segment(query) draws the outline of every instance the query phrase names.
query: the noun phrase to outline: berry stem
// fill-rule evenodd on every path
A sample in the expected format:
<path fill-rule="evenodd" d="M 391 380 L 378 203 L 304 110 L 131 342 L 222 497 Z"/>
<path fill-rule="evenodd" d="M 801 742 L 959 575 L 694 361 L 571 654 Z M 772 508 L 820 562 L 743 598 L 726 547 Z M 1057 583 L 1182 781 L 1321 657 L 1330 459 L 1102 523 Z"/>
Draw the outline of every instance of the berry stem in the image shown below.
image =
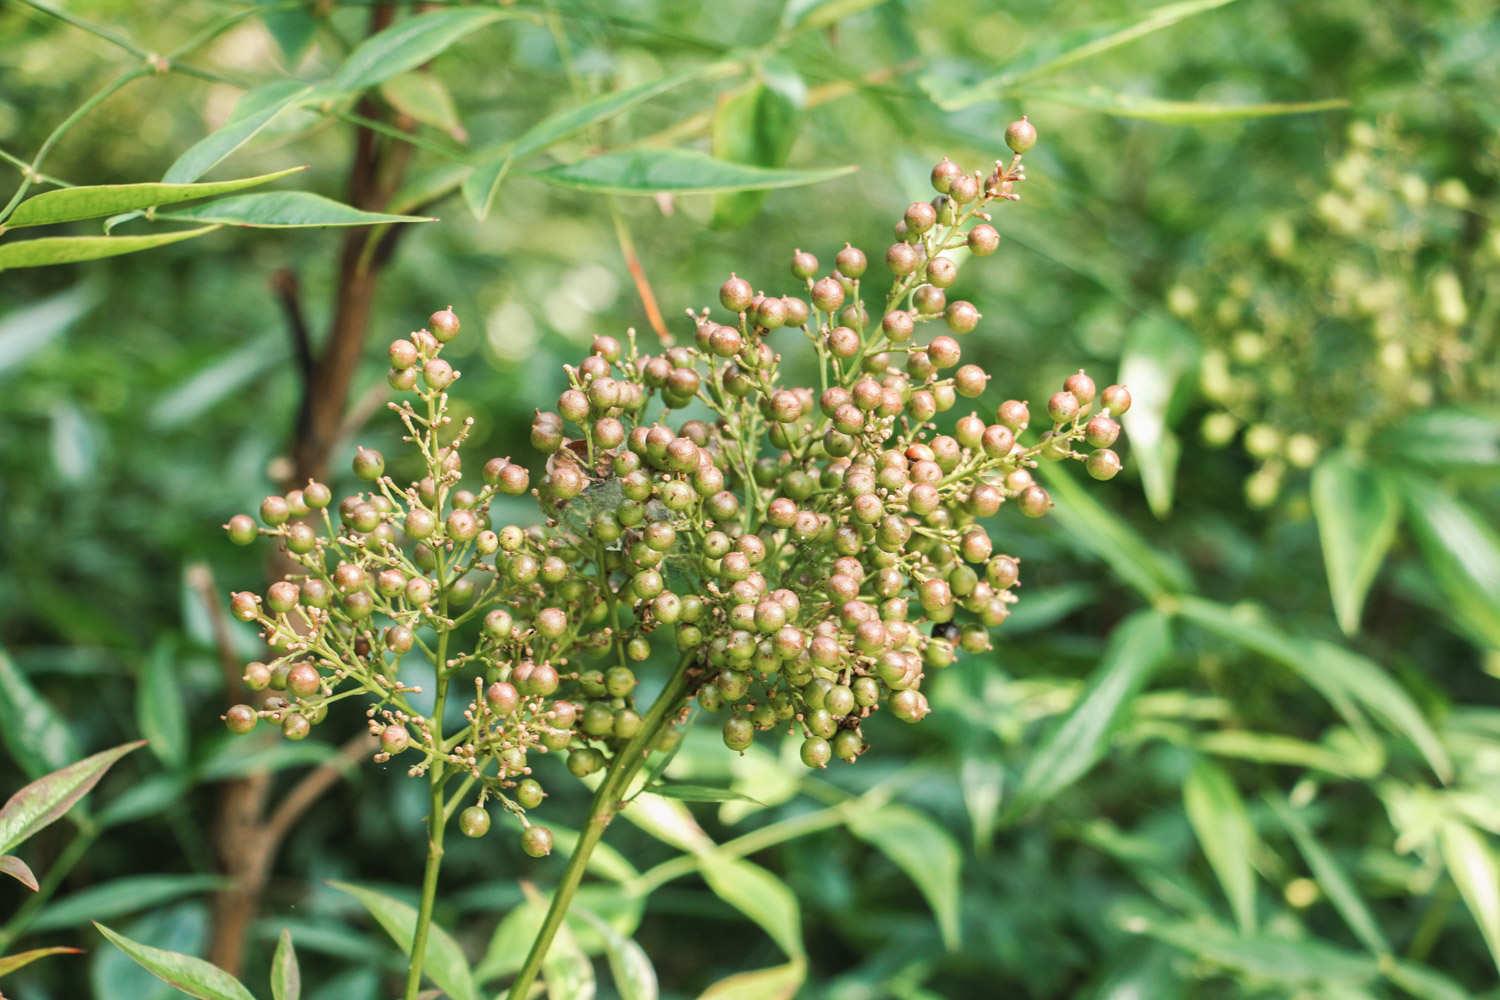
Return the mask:
<path fill-rule="evenodd" d="M 508 1000 L 521 1000 L 529 995 L 547 952 L 564 919 L 585 872 L 589 858 L 618 810 L 630 784 L 645 762 L 656 737 L 681 708 L 687 691 L 689 670 L 695 658 L 692 652 L 683 656 L 666 685 L 650 707 L 638 732 L 614 758 L 596 792 L 588 818 L 552 899 L 542 925 L 520 970 L 507 995 Z"/>

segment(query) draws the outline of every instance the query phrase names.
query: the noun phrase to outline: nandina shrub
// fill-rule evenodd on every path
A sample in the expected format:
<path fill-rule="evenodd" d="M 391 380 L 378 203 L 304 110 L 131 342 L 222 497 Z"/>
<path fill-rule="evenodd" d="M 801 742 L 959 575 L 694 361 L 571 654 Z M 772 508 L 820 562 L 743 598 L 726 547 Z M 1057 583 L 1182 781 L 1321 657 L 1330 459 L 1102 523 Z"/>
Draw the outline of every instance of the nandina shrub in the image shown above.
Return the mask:
<path fill-rule="evenodd" d="M 240 734 L 267 722 L 302 740 L 338 700 L 363 698 L 378 761 L 399 761 L 430 785 L 429 850 L 405 995 L 419 991 L 447 827 L 454 818 L 465 836 L 485 837 L 497 812 L 519 828 L 523 851 L 536 858 L 552 851 L 553 835 L 532 817 L 546 798 L 544 757 L 562 753 L 573 776 L 598 782 L 587 822 L 511 996 L 526 996 L 596 845 L 644 769 L 659 775 L 693 703 L 721 717 L 725 746 L 743 752 L 761 731 L 797 733 L 807 767 L 854 761 L 868 751 L 863 722 L 881 709 L 913 724 L 929 713 L 922 682 L 965 652 L 981 653 L 1017 598 L 1020 561 L 998 549 L 981 523 L 1013 505 L 1027 519 L 1046 515 L 1051 500 L 1033 471 L 1044 461 L 1080 461 L 1097 480 L 1119 472 L 1117 417 L 1131 405 L 1124 386 L 1099 387 L 1080 369 L 1037 413 L 1016 398 L 953 418 L 960 401 L 985 397 L 990 375 L 963 360 L 960 339 L 980 324 L 975 305 L 949 296 L 962 256 L 987 257 L 1000 245 L 988 211 L 1014 198 L 1036 130 L 1024 118 L 1006 131 L 1014 155 L 986 176 L 943 160 L 931 171 L 936 198 L 909 205 L 884 256 L 890 285 L 871 298 L 867 255 L 846 243 L 829 270 L 801 249 L 790 259 L 798 295 L 768 295 L 734 274 L 718 290 L 722 312 L 693 312 L 694 342 L 648 355 L 634 337 L 599 337 L 568 376 L 554 412 L 536 413 L 530 439 L 546 460 L 538 475 L 507 457 L 490 458 L 466 478 L 464 448 L 473 420 L 450 417 L 450 393 L 461 375 L 441 355 L 462 327 L 450 308 L 433 313 L 426 328 L 390 343 L 390 385 L 407 396 L 391 405 L 423 472 L 414 482 L 397 482 L 380 452 L 359 447 L 352 468 L 369 487 L 339 500 L 321 481 L 264 500 L 256 520 L 239 514 L 225 526 L 235 543 L 274 539 L 288 570 L 262 594 L 234 593 L 232 614 L 258 626 L 274 657 L 248 665 L 243 679 L 262 699 L 229 708 L 224 721 Z M 660 646 L 675 647 L 678 663 L 649 700 L 640 697 L 636 669 Z M 493 523 L 493 502 L 530 493 L 541 520 L 529 527 Z M 811 355 L 817 388 L 785 382 L 781 352 L 799 345 Z M 449 706 L 463 702 L 462 723 L 451 728 Z M 428 712 L 413 705 L 417 692 L 434 695 Z M 424 664 L 420 684 L 405 667 Z"/>

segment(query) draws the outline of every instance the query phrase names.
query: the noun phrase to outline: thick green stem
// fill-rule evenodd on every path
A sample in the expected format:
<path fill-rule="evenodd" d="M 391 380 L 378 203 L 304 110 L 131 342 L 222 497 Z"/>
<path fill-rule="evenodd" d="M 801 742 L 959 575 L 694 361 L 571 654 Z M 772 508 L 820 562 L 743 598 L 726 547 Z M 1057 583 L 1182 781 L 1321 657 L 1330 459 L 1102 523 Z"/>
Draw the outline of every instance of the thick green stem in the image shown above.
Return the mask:
<path fill-rule="evenodd" d="M 638 732 L 614 758 L 595 794 L 589 816 L 524 964 L 507 994 L 509 1000 L 521 1000 L 529 994 L 552 942 L 560 928 L 585 872 L 589 858 L 618 810 L 632 781 L 645 763 L 656 737 L 681 708 L 688 684 L 688 672 L 694 656 L 690 653 L 682 658 L 666 686 L 650 707 Z"/>

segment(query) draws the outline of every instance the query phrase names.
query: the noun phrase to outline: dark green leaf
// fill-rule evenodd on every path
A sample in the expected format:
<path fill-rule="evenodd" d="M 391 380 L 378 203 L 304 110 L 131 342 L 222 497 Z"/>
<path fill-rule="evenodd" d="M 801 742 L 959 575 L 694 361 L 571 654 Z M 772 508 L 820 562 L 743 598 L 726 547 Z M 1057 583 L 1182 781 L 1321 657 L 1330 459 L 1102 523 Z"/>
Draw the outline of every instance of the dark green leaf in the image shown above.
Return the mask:
<path fill-rule="evenodd" d="M 1364 599 L 1395 537 L 1400 514 L 1399 497 L 1389 481 L 1352 452 L 1340 450 L 1325 456 L 1312 473 L 1311 498 L 1337 619 L 1345 634 L 1357 633 Z"/>
<path fill-rule="evenodd" d="M 637 149 L 606 154 L 579 162 L 550 168 L 533 175 L 550 184 L 592 192 L 634 195 L 710 193 L 794 187 L 820 183 L 854 172 L 855 167 L 791 169 L 771 169 L 723 162 L 701 153 L 678 149 Z"/>
<path fill-rule="evenodd" d="M 1118 117 L 1172 124 L 1198 124 L 1324 112 L 1348 108 L 1349 102 L 1343 99 L 1333 99 L 1291 102 L 1227 103 L 1171 100 L 1111 91 L 1098 86 L 1078 89 L 1025 89 L 1023 97 L 1028 101 L 1052 102 Z"/>
<path fill-rule="evenodd" d="M 101 924 L 94 923 L 99 932 L 134 961 L 157 977 L 184 993 L 201 1000 L 254 1000 L 253 995 L 236 978 L 207 962 L 192 956 L 151 947 L 131 940 Z"/>
<path fill-rule="evenodd" d="M 768 167 L 782 167 L 788 159 L 801 121 L 806 86 L 791 70 L 778 73 L 766 73 L 743 91 L 719 102 L 713 118 L 711 137 L 712 154 L 721 161 Z M 714 197 L 712 224 L 719 228 L 736 228 L 749 222 L 759 210 L 766 196 L 761 190 L 718 194 Z"/>
<path fill-rule="evenodd" d="M 749 862 L 728 857 L 709 851 L 698 855 L 699 869 L 705 881 L 714 893 L 760 926 L 789 957 L 800 958 L 803 954 L 800 911 L 796 897 L 782 881 L 768 871 Z"/>
<path fill-rule="evenodd" d="M 287 64 L 293 68 L 305 53 L 316 35 L 318 21 L 309 6 L 289 8 L 280 0 L 259 0 L 259 5 L 268 9 L 260 14 L 260 19 L 276 42 Z"/>
<path fill-rule="evenodd" d="M 187 762 L 189 737 L 175 646 L 169 639 L 162 639 L 155 644 L 140 668 L 136 694 L 136 719 L 141 735 L 145 738 L 154 754 L 171 769 L 181 768 Z"/>
<path fill-rule="evenodd" d="M 1251 858 L 1257 840 L 1243 801 L 1226 772 L 1207 758 L 1199 760 L 1190 773 L 1184 786 L 1184 805 L 1195 834 L 1225 892 L 1242 933 L 1251 935 L 1255 930 L 1255 885 Z"/>
<path fill-rule="evenodd" d="M 430 927 L 424 966 L 426 976 L 455 1000 L 477 1000 L 478 994 L 469 968 L 460 947 L 448 932 L 434 922 Z M 409 955 L 416 927 L 417 911 L 411 906 L 371 889 L 335 880 L 329 885 L 355 897 L 375 919 L 402 951 Z"/>
<path fill-rule="evenodd" d="M 905 806 L 890 804 L 873 810 L 855 813 L 848 822 L 850 831 L 882 852 L 916 884 L 936 917 L 944 944 L 950 951 L 958 948 L 960 941 L 960 878 L 962 866 L 962 854 L 954 838 L 932 820 Z"/>
<path fill-rule="evenodd" d="M 143 183 L 72 187 L 45 192 L 23 201 L 3 224 L 10 229 L 98 218 L 129 211 L 141 210 L 223 195 L 266 184 L 299 172 L 305 168 L 297 167 L 262 175 L 227 181 L 192 183 Z"/>
<path fill-rule="evenodd" d="M 273 956 L 270 976 L 273 1000 L 301 1000 L 301 983 L 300 970 L 291 935 L 288 930 L 283 929 L 279 937 Z"/>
<path fill-rule="evenodd" d="M 519 16 L 514 12 L 477 8 L 455 8 L 430 12 L 402 20 L 360 43 L 349 55 L 332 78 L 320 86 L 320 95 L 330 96 L 356 93 L 424 64 L 473 31 L 506 17 Z"/>
<path fill-rule="evenodd" d="M 1448 753 L 1417 705 L 1376 663 L 1329 643 L 1290 637 L 1256 615 L 1239 613 L 1225 606 L 1196 597 L 1180 597 L 1177 610 L 1185 618 L 1218 635 L 1286 666 L 1329 700 L 1352 725 L 1363 721 L 1354 706 L 1364 706 L 1392 731 L 1405 736 L 1418 748 L 1441 781 L 1450 781 L 1453 772 Z"/>
<path fill-rule="evenodd" d="M 311 87 L 297 80 L 280 80 L 249 91 L 241 98 L 228 122 L 187 149 L 165 172 L 162 179 L 166 183 L 189 183 L 195 181 L 273 122 L 278 117 L 310 94 Z"/>
<path fill-rule="evenodd" d="M 131 875 L 100 883 L 75 892 L 45 907 L 30 925 L 34 931 L 50 931 L 85 925 L 96 920 L 105 920 L 158 907 L 166 903 L 185 897 L 219 890 L 227 884 L 227 879 L 214 875 Z"/>
<path fill-rule="evenodd" d="M 276 192 L 234 196 L 176 211 L 162 217 L 183 220 L 259 228 L 295 228 L 361 226 L 394 223 L 411 223 L 436 221 L 432 218 L 364 211 L 309 192 Z"/>
<path fill-rule="evenodd" d="M 1389 945 L 1365 902 L 1352 882 L 1333 856 L 1323 846 L 1296 811 L 1279 795 L 1270 795 L 1267 801 L 1293 839 L 1313 875 L 1332 904 L 1358 939 L 1375 955 L 1390 954 Z"/>
<path fill-rule="evenodd" d="M 204 235 L 216 230 L 219 226 L 209 225 L 198 228 L 137 236 L 90 236 L 48 237 L 17 241 L 0 242 L 0 271 L 13 268 L 38 267 L 95 260 L 152 249 Z"/>
<path fill-rule="evenodd" d="M 1477 638 L 1495 648 L 1500 648 L 1500 536 L 1486 520 L 1455 496 L 1424 479 L 1409 476 L 1402 481 L 1408 518 L 1427 565 L 1448 602 L 1448 613 Z"/>
<path fill-rule="evenodd" d="M 1155 311 L 1138 319 L 1129 330 L 1120 367 L 1120 381 L 1129 386 L 1135 402 L 1121 420 L 1128 437 L 1131 456 L 1138 462 L 1148 502 L 1156 516 L 1163 518 L 1171 511 L 1177 466 L 1182 448 L 1171 425 L 1172 411 L 1191 387 L 1200 349 L 1197 340 L 1182 326 L 1164 314 Z"/>
<path fill-rule="evenodd" d="M 1007 804 L 1006 815 L 1013 818 L 1050 799 L 1079 779 L 1107 753 L 1112 739 L 1133 700 L 1172 651 L 1168 619 L 1156 611 L 1139 611 L 1116 627 L 1102 661 L 1081 697 L 1066 717 L 1046 736 L 1026 764 L 1014 794 Z"/>

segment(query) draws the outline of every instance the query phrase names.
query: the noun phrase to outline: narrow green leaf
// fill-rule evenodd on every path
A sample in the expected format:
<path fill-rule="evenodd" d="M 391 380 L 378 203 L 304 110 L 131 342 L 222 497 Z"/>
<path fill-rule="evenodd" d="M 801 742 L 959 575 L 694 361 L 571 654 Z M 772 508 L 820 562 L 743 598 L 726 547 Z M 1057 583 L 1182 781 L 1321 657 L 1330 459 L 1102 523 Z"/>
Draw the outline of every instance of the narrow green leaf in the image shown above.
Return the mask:
<path fill-rule="evenodd" d="M 713 117 L 711 136 L 712 154 L 721 161 L 768 167 L 782 167 L 788 159 L 800 125 L 807 88 L 794 72 L 788 70 L 780 73 L 766 72 L 746 89 L 719 102 Z M 757 214 L 766 196 L 760 190 L 717 194 L 714 199 L 712 225 L 718 228 L 736 228 L 747 223 Z"/>
<path fill-rule="evenodd" d="M 98 297 L 94 289 L 87 284 L 79 284 L 60 293 L 8 312 L 0 321 L 0 374 L 18 366 L 62 334 L 93 307 Z"/>
<path fill-rule="evenodd" d="M 1291 102 L 1228 103 L 1172 100 L 1115 92 L 1099 87 L 1074 89 L 1024 89 L 1023 96 L 1026 101 L 1044 101 L 1118 117 L 1170 124 L 1199 124 L 1324 112 L 1348 108 L 1350 102 L 1342 98 Z"/>
<path fill-rule="evenodd" d="M 1115 628 L 1108 647 L 1085 692 L 1065 718 L 1043 740 L 1022 771 L 1018 786 L 1006 807 L 1006 815 L 1013 818 L 1050 799 L 1082 777 L 1108 752 L 1111 740 L 1134 699 L 1171 652 L 1171 638 L 1168 620 L 1156 611 L 1139 611 Z"/>
<path fill-rule="evenodd" d="M 311 86 L 296 80 L 280 80 L 249 91 L 240 100 L 226 123 L 188 148 L 169 166 L 162 179 L 164 183 L 177 184 L 194 182 L 263 130 L 285 112 L 296 106 L 312 92 Z"/>
<path fill-rule="evenodd" d="M 1361 705 L 1377 717 L 1387 728 L 1408 738 L 1424 756 L 1441 781 L 1450 781 L 1453 769 L 1447 751 L 1411 697 L 1374 662 L 1330 643 L 1291 637 L 1257 616 L 1241 614 L 1223 605 L 1192 596 L 1178 598 L 1178 613 L 1201 627 L 1288 667 L 1332 703 L 1352 725 L 1363 721 L 1352 706 Z"/>
<path fill-rule="evenodd" d="M 1367 949 L 1377 956 L 1390 953 L 1390 947 L 1363 898 L 1337 861 L 1317 839 L 1298 813 L 1280 795 L 1267 795 L 1266 800 L 1292 838 L 1322 890 L 1353 933 Z"/>
<path fill-rule="evenodd" d="M 192 956 L 164 950 L 138 943 L 97 922 L 93 924 L 101 934 L 129 957 L 152 974 L 182 992 L 199 1000 L 254 1000 L 253 996 L 244 985 L 228 973 L 205 961 Z"/>
<path fill-rule="evenodd" d="M 35 875 L 24 860 L 13 855 L 2 855 L 0 859 L 0 874 L 8 875 L 33 892 L 38 891 L 39 886 Z"/>
<path fill-rule="evenodd" d="M 1472 1000 L 1472 993 L 1449 977 L 1425 966 L 1410 962 L 1394 961 L 1387 964 L 1384 971 L 1389 980 L 1418 1000 Z"/>
<path fill-rule="evenodd" d="M 784 29 L 815 30 L 828 27 L 850 16 L 881 4 L 887 0 L 788 0 L 782 14 L 782 25 Z"/>
<path fill-rule="evenodd" d="M 54 955 L 67 954 L 81 954 L 80 949 L 61 946 L 55 946 L 35 949 L 0 957 L 0 976 L 4 976 L 16 971 L 40 959 Z"/>
<path fill-rule="evenodd" d="M 188 760 L 189 736 L 186 713 L 182 698 L 182 686 L 178 681 L 178 671 L 174 645 L 169 639 L 162 639 L 155 644 L 140 668 L 136 696 L 136 718 L 140 732 L 156 756 L 171 769 L 181 768 Z"/>
<path fill-rule="evenodd" d="M 648 791 L 657 795 L 688 802 L 715 802 L 746 801 L 762 805 L 758 800 L 732 789 L 685 783 L 659 783 L 648 786 Z"/>
<path fill-rule="evenodd" d="M 1200 350 L 1197 340 L 1176 321 L 1157 311 L 1142 316 L 1128 331 L 1120 368 L 1120 381 L 1130 387 L 1135 402 L 1121 419 L 1129 441 L 1132 456 L 1139 465 L 1147 500 L 1156 516 L 1163 519 L 1171 511 L 1180 444 L 1171 426 L 1173 411 L 1192 388 Z"/>
<path fill-rule="evenodd" d="M 479 162 L 464 181 L 462 192 L 473 214 L 481 220 L 487 217 L 501 183 L 515 161 L 537 153 L 561 140 L 616 117 L 634 107 L 693 80 L 699 79 L 719 70 L 721 64 L 708 64 L 607 93 L 549 116 L 531 127 L 512 143 L 501 147 Z"/>
<path fill-rule="evenodd" d="M 496 928 L 482 957 L 473 970 L 473 979 L 480 984 L 487 984 L 499 978 L 519 971 L 544 920 L 547 906 L 539 900 L 527 899 L 510 910 Z"/>
<path fill-rule="evenodd" d="M 1134 16 L 1088 27 L 1053 31 L 996 73 L 952 83 L 931 77 L 923 83 L 937 103 L 946 110 L 957 110 L 983 101 L 1001 99 L 1018 84 L 1056 72 L 1176 24 L 1190 17 L 1225 6 L 1234 0 L 1187 0 L 1164 5 Z"/>
<path fill-rule="evenodd" d="M 1375 960 L 1312 938 L 1294 940 L 1263 934 L 1236 933 L 1230 928 L 1197 921 L 1176 923 L 1150 922 L 1141 931 L 1211 964 L 1248 976 L 1273 982 L 1303 984 L 1326 982 L 1367 983 L 1379 976 L 1379 966 Z"/>
<path fill-rule="evenodd" d="M 797 960 L 784 965 L 732 975 L 713 984 L 699 996 L 698 1000 L 789 1000 L 796 995 L 806 978 L 806 967 L 803 961 Z"/>
<path fill-rule="evenodd" d="M 1373 778 L 1379 773 L 1385 761 L 1379 743 L 1360 741 L 1347 730 L 1341 731 L 1350 737 L 1347 746 L 1325 746 L 1278 734 L 1235 729 L 1224 729 L 1200 735 L 1191 742 L 1194 747 L 1205 753 L 1268 764 L 1287 765 L 1322 771 L 1332 775 L 1356 778 Z"/>
<path fill-rule="evenodd" d="M 1226 772 L 1216 764 L 1205 758 L 1199 760 L 1190 773 L 1184 787 L 1184 805 L 1195 834 L 1221 884 L 1242 933 L 1250 934 L 1255 931 L 1255 889 L 1251 855 L 1255 847 L 1255 834 L 1243 801 Z"/>
<path fill-rule="evenodd" d="M 587 870 L 592 874 L 611 881 L 624 884 L 639 876 L 638 870 L 618 851 L 606 843 L 600 842 L 595 847 L 587 862 Z M 569 858 L 575 849 L 580 835 L 576 830 L 549 823 L 554 839 L 554 857 Z"/>
<path fill-rule="evenodd" d="M 696 854 L 712 850 L 715 845 L 694 818 L 688 808 L 679 801 L 668 799 L 650 792 L 641 792 L 631 798 L 620 814 L 628 821 L 662 842 L 686 852 Z"/>
<path fill-rule="evenodd" d="M 476 8 L 455 8 L 422 14 L 402 20 L 365 40 L 353 50 L 330 80 L 320 86 L 320 95 L 352 94 L 381 83 L 427 62 L 467 35 L 502 18 L 519 16 L 514 12 Z"/>
<path fill-rule="evenodd" d="M 233 394 L 253 383 L 268 370 L 284 363 L 290 349 L 287 337 L 278 331 L 273 335 L 259 337 L 229 352 L 174 386 L 164 389 L 156 398 L 147 414 L 147 423 L 155 430 L 173 430 L 183 427 Z M 191 606 L 196 609 L 202 609 L 195 596 Z"/>
<path fill-rule="evenodd" d="M 1000 815 L 1000 806 L 1004 792 L 1005 771 L 1002 765 L 981 750 L 964 757 L 960 769 L 959 780 L 965 806 L 970 822 L 975 852 L 984 855 L 990 851 Z"/>
<path fill-rule="evenodd" d="M 1372 444 L 1381 448 L 1382 453 L 1397 459 L 1451 472 L 1500 473 L 1500 411 L 1474 409 L 1436 408 L 1419 410 L 1381 433 Z"/>
<path fill-rule="evenodd" d="M 0 243 L 0 271 L 13 268 L 38 267 L 95 260 L 147 250 L 194 238 L 215 231 L 219 226 L 209 225 L 198 228 L 138 236 L 89 236 L 47 237 Z"/>
<path fill-rule="evenodd" d="M 953 837 L 931 820 L 911 809 L 900 805 L 888 804 L 877 809 L 854 814 L 848 824 L 850 831 L 882 852 L 916 884 L 936 917 L 944 945 L 952 952 L 960 945 L 960 880 L 963 856 Z"/>
<path fill-rule="evenodd" d="M 300 968 L 290 931 L 283 928 L 278 938 L 278 942 L 272 958 L 270 983 L 274 1000 L 300 1000 L 301 994 Z"/>
<path fill-rule="evenodd" d="M 456 1000 L 477 1000 L 478 995 L 471 972 L 460 947 L 447 931 L 434 922 L 430 926 L 424 965 L 425 976 Z M 344 882 L 330 881 L 332 887 L 353 896 L 361 903 L 405 954 L 409 956 L 416 927 L 417 913 L 413 907 L 368 888 Z"/>
<path fill-rule="evenodd" d="M 548 1000 L 593 1000 L 597 986 L 592 964 L 565 921 L 559 928 L 542 962 L 542 977 L 546 985 Z"/>
<path fill-rule="evenodd" d="M 1311 498 L 1338 623 L 1346 635 L 1356 634 L 1365 598 L 1395 537 L 1400 515 L 1399 497 L 1389 481 L 1352 452 L 1340 449 L 1322 459 L 1312 473 Z"/>
<path fill-rule="evenodd" d="M 15 793 L 0 810 L 0 854 L 6 854 L 63 815 L 81 798 L 89 792 L 116 761 L 142 745 L 140 741 L 121 745 L 93 755 L 32 782 Z"/>
<path fill-rule="evenodd" d="M 458 141 L 465 141 L 467 136 L 454 101 L 447 87 L 439 77 L 431 73 L 412 71 L 387 79 L 380 87 L 381 96 L 397 111 L 417 122 L 439 129 Z"/>
<path fill-rule="evenodd" d="M 622 1000 L 657 1000 L 659 993 L 657 976 L 653 965 L 646 953 L 636 942 L 622 934 L 607 922 L 589 910 L 574 906 L 573 914 L 595 930 L 602 938 L 616 991 Z"/>
<path fill-rule="evenodd" d="M 1439 838 L 1444 863 L 1482 934 L 1496 965 L 1500 969 L 1500 865 L 1492 849 L 1482 836 L 1467 824 L 1451 821 L 1444 824 Z"/>
<path fill-rule="evenodd" d="M 1500 535 L 1474 510 L 1447 491 L 1414 476 L 1401 480 L 1408 520 L 1420 546 L 1426 564 L 1448 602 L 1447 611 L 1464 628 L 1492 648 L 1500 648 Z"/>
<path fill-rule="evenodd" d="M 552 185 L 592 192 L 626 195 L 653 195 L 659 193 L 689 194 L 786 188 L 821 183 L 854 172 L 854 166 L 796 169 L 772 169 L 722 162 L 702 153 L 679 149 L 648 149 L 644 148 L 605 154 L 575 163 L 556 166 L 532 175 Z"/>
<path fill-rule="evenodd" d="M 70 187 L 46 192 L 23 201 L 4 225 L 10 229 L 99 218 L 122 212 L 145 209 L 223 195 L 266 184 L 303 171 L 303 166 L 237 180 L 181 184 L 175 183 L 143 183 Z"/>
<path fill-rule="evenodd" d="M 699 855 L 699 869 L 705 881 L 714 893 L 760 926 L 790 958 L 800 958 L 804 955 L 799 906 L 795 896 L 783 882 L 768 871 L 749 862 L 708 852 Z"/>
<path fill-rule="evenodd" d="M 158 907 L 181 898 L 216 891 L 224 887 L 229 880 L 213 875 L 141 875 L 123 877 L 87 887 L 46 906 L 31 924 L 31 929 L 38 932 L 64 929 L 86 925 L 95 920 L 106 920 Z"/>
<path fill-rule="evenodd" d="M 1150 601 L 1155 602 L 1168 595 L 1189 589 L 1191 582 L 1182 565 L 1151 545 L 1129 525 L 1127 521 L 1103 506 L 1058 463 L 1041 467 L 1055 504 L 1053 514 L 1070 539 L 1091 551 L 1104 561 L 1121 581 L 1134 588 Z"/>
<path fill-rule="evenodd" d="M 290 191 L 232 196 L 165 214 L 164 218 L 258 228 L 293 228 L 361 226 L 381 224 L 431 222 L 433 218 L 364 211 L 310 192 Z"/>
<path fill-rule="evenodd" d="M 26 720 L 25 726 L 12 725 L 0 727 L 0 737 L 12 757 L 28 777 L 36 779 L 63 767 L 82 755 L 70 727 L 41 696 L 5 652 L 0 647 L 0 717 Z"/>

